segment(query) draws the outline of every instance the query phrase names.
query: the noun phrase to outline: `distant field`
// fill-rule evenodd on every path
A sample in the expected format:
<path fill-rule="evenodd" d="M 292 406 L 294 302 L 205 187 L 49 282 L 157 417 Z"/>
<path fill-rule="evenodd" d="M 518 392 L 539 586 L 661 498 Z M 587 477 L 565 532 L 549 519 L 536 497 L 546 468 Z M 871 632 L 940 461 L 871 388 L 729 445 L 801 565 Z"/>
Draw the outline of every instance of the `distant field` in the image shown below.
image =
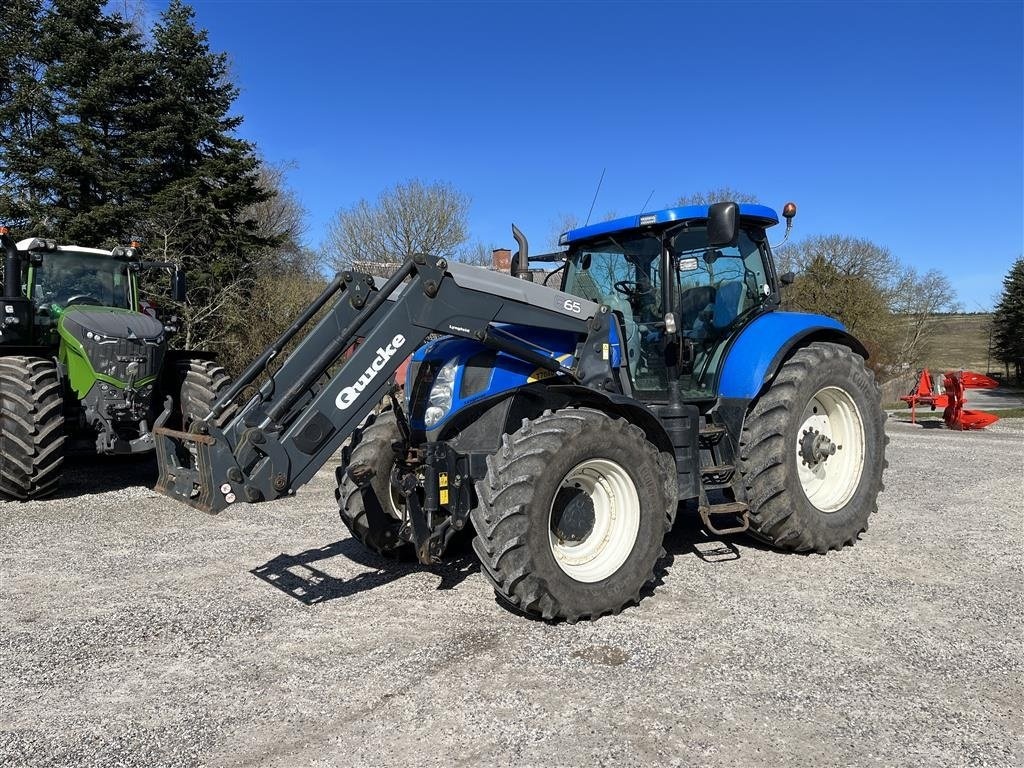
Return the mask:
<path fill-rule="evenodd" d="M 989 325 L 992 314 L 951 314 L 937 317 L 934 332 L 926 354 L 925 365 L 934 372 L 965 369 L 985 373 L 990 369 L 996 371 L 1004 370 L 995 360 L 988 361 L 988 353 Z"/>
<path fill-rule="evenodd" d="M 999 372 L 1003 370 L 995 360 L 989 360 L 988 352 L 989 326 L 992 314 L 949 314 L 936 316 L 923 364 L 933 373 L 960 370 L 972 370 L 980 373 Z M 883 379 L 882 395 L 887 407 L 895 407 L 900 396 L 907 393 L 915 386 L 917 371 L 909 371 L 887 380 Z"/>

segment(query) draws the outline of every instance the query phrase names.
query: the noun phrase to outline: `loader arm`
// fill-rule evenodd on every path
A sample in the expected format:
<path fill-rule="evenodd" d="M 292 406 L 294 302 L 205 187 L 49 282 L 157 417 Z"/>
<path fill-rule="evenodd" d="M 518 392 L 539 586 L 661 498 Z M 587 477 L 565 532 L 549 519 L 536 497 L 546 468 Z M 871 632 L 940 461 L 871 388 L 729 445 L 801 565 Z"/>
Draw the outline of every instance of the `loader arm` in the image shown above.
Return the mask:
<path fill-rule="evenodd" d="M 432 256 L 415 255 L 383 284 L 368 274 L 341 272 L 280 338 L 265 351 L 216 402 L 207 417 L 186 432 L 166 428 L 171 408 L 165 409 L 154 429 L 160 473 L 156 490 L 208 513 L 219 512 L 235 501 L 257 502 L 292 494 L 315 475 L 380 401 L 399 366 L 432 332 L 467 337 L 599 390 L 616 386 L 607 352 L 615 316 L 603 306 L 548 288 L 475 267 L 453 264 Z M 572 369 L 492 327 L 503 322 L 578 333 L 580 344 Z M 333 305 L 256 394 L 245 403 L 238 403 L 240 394 L 258 378 L 283 349 L 333 298 Z M 361 342 L 335 372 L 339 359 L 359 338 Z"/>

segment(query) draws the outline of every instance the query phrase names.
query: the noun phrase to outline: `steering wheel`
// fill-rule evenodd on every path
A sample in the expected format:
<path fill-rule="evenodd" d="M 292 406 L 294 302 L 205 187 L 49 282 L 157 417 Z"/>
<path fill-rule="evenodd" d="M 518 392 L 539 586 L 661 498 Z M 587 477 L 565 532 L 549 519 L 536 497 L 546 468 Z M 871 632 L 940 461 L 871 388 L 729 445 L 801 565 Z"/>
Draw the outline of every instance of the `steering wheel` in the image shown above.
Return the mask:
<path fill-rule="evenodd" d="M 653 286 L 649 284 L 645 287 L 640 283 L 636 281 L 622 280 L 614 282 L 613 286 L 616 291 L 630 297 L 634 297 L 649 294 L 653 292 Z"/>
<path fill-rule="evenodd" d="M 103 302 L 93 296 L 86 294 L 78 294 L 72 296 L 65 301 L 65 306 L 70 306 L 74 304 L 85 304 L 102 306 Z"/>

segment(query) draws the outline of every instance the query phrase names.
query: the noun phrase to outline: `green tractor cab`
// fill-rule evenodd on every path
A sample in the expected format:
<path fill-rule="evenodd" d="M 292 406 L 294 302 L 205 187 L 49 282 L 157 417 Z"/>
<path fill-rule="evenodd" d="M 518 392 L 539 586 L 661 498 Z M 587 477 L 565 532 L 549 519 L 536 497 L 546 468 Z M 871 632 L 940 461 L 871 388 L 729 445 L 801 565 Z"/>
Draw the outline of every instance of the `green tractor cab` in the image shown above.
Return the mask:
<path fill-rule="evenodd" d="M 57 489 L 64 455 L 74 447 L 101 454 L 133 454 L 153 451 L 152 424 L 169 396 L 177 405 L 183 427 L 189 419 L 179 404 L 190 403 L 198 410 L 228 383 L 227 375 L 203 352 L 170 350 L 167 343 L 176 330 L 175 317 L 159 317 L 153 302 L 140 299 L 142 282 L 166 272 L 171 304 L 185 300 L 185 280 L 181 269 L 173 263 L 142 260 L 137 244 L 108 250 L 60 244 L 37 237 L 16 242 L 0 227 L 5 267 L 0 326 L 0 496 L 18 499 L 41 498 Z"/>

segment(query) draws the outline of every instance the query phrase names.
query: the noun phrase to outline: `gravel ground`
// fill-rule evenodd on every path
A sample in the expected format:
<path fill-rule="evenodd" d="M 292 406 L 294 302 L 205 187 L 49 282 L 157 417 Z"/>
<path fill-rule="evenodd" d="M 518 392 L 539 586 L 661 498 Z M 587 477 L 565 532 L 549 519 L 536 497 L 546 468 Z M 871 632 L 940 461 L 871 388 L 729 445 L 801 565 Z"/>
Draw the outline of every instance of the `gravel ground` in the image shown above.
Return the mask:
<path fill-rule="evenodd" d="M 705 536 L 690 514 L 672 532 L 663 583 L 638 607 L 594 623 L 550 625 L 521 618 L 502 609 L 468 554 L 436 569 L 391 565 L 364 552 L 340 530 L 328 470 L 292 500 L 234 509 L 208 518 L 150 492 L 151 463 L 76 461 L 64 498 L 0 508 L 0 765 L 148 766 L 179 765 L 379 766 L 398 765 L 1007 766 L 1024 764 L 1022 558 L 1024 420 L 1004 420 L 983 434 L 891 424 L 887 486 L 871 529 L 857 547 L 825 556 L 781 555 L 741 538 L 725 541 Z"/>

